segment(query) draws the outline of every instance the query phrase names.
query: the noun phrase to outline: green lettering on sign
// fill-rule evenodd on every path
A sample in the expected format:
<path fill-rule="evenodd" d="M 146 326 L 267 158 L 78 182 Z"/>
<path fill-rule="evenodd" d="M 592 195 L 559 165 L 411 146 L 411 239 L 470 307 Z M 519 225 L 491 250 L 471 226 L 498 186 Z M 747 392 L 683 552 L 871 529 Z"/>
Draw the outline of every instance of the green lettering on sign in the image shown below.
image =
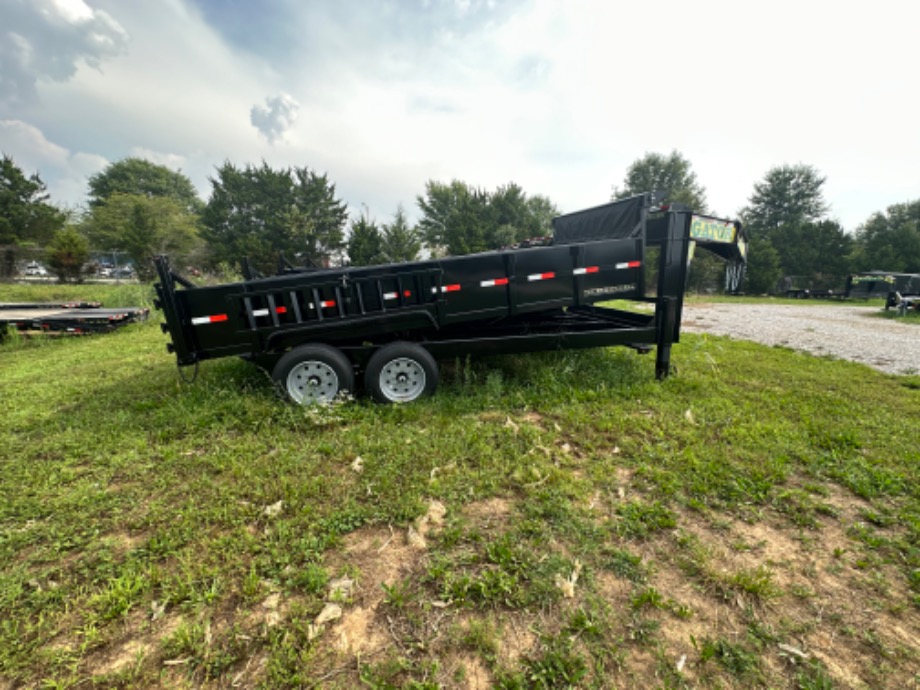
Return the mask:
<path fill-rule="evenodd" d="M 695 216 L 693 216 L 690 229 L 690 236 L 692 239 L 724 243 L 734 243 L 737 231 L 734 224 Z"/>

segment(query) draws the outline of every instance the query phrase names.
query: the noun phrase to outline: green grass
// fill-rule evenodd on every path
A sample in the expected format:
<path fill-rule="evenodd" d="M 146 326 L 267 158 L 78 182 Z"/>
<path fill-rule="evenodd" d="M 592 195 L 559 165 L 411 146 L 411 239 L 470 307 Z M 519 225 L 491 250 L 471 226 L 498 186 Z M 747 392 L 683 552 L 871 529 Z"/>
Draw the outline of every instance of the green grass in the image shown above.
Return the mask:
<path fill-rule="evenodd" d="M 283 403 L 264 373 L 239 359 L 206 362 L 192 385 L 179 381 L 156 318 L 105 336 L 8 342 L 0 346 L 0 687 L 107 687 L 196 686 L 387 688 L 465 687 L 473 676 L 498 687 L 848 687 L 853 676 L 870 687 L 916 684 L 920 606 L 920 486 L 917 481 L 920 378 L 887 376 L 862 366 L 727 339 L 687 335 L 672 353 L 681 374 L 662 383 L 654 381 L 654 360 L 619 348 L 442 363 L 442 387 L 434 398 L 407 407 L 379 406 L 364 399 L 312 411 Z M 150 287 L 23 288 L 2 286 L 0 301 L 74 299 L 142 305 Z M 428 527 L 425 550 L 410 547 L 404 535 L 436 499 L 448 508 L 444 524 Z M 342 618 L 317 627 L 315 620 L 330 602 L 341 607 Z M 352 594 L 331 594 L 330 583 L 346 575 L 357 583 Z M 779 643 L 802 649 L 807 659 L 781 654 Z"/>

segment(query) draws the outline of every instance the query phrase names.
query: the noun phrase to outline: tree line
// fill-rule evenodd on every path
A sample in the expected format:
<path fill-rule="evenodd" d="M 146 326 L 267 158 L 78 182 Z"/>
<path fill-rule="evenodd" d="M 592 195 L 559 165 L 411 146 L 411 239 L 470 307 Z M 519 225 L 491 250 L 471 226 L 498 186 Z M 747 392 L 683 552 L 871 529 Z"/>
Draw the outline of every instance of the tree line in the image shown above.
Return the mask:
<path fill-rule="evenodd" d="M 42 247 L 49 267 L 63 280 L 79 280 L 91 249 L 125 253 L 143 280 L 153 278 L 152 257 L 168 253 L 178 265 L 212 269 L 234 265 L 245 256 L 257 270 L 273 274 L 281 254 L 290 262 L 308 266 L 363 265 L 417 260 L 424 248 L 432 256 L 457 255 L 511 246 L 528 238 L 550 235 L 558 207 L 546 196 L 529 194 L 513 182 L 488 191 L 458 180 L 443 182 L 429 180 L 416 199 L 420 220 L 413 225 L 401 203 L 388 222 L 378 222 L 366 211 L 351 218 L 330 177 L 305 167 L 221 164 L 210 179 L 211 193 L 206 202 L 200 199 L 190 179 L 182 173 L 137 157 L 119 160 L 88 179 L 86 210 L 68 214 L 54 206 L 38 173 L 27 175 L 9 155 L 0 159 L 0 247 L 4 248 L 1 275 L 11 276 L 25 247 Z M 803 281 L 840 281 L 847 273 L 875 269 L 897 272 L 920 272 L 920 200 L 896 204 L 874 214 L 851 234 L 829 216 L 823 193 L 824 177 L 812 166 L 799 164 L 774 167 L 755 186 L 746 206 L 738 212 L 751 240 L 745 290 L 758 293 L 771 291 L 782 276 L 800 276 Z M 650 191 L 704 213 L 714 213 L 689 161 L 676 150 L 668 154 L 648 153 L 629 166 L 623 184 L 612 189 L 612 200 Z M 722 267 L 715 258 L 698 252 L 691 269 L 691 289 L 718 286 Z"/>

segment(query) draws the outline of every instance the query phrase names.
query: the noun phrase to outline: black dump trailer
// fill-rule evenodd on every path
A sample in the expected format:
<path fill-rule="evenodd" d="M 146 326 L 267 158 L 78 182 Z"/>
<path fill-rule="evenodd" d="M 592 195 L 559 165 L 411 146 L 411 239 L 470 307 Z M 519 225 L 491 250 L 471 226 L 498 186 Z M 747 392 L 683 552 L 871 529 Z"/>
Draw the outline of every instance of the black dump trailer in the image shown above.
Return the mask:
<path fill-rule="evenodd" d="M 165 314 L 163 329 L 172 338 L 167 347 L 181 367 L 224 356 L 244 356 L 267 369 L 284 392 L 296 403 L 322 402 L 354 389 L 357 375 L 363 374 L 366 388 L 378 402 L 408 402 L 434 391 L 438 377 L 437 360 L 468 356 L 624 345 L 645 353 L 656 347 L 656 376 L 661 379 L 669 375 L 671 344 L 678 342 L 690 247 L 695 242 L 712 247 L 732 264 L 743 263 L 745 242 L 739 223 L 693 215 L 685 206 L 655 206 L 649 193 L 554 218 L 554 236 L 548 244 L 406 263 L 314 270 L 285 268 L 278 275 L 213 286 L 197 286 L 172 270 L 166 257 L 157 258 L 157 305 Z M 641 313 L 597 305 L 614 299 L 654 303 L 654 312 Z M 646 285 L 649 258 L 656 256 L 657 285 Z"/>

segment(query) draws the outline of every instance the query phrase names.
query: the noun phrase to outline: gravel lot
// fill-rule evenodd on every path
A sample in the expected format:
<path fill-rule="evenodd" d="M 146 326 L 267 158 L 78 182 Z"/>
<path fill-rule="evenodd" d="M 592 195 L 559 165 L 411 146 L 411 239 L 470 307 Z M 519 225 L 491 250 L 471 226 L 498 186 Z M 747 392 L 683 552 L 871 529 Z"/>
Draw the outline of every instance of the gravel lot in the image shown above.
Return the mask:
<path fill-rule="evenodd" d="M 683 314 L 682 329 L 688 332 L 705 332 L 772 345 L 779 345 L 819 355 L 827 355 L 862 363 L 884 372 L 895 374 L 914 374 L 920 372 L 920 327 L 891 320 L 872 317 L 881 307 L 858 307 L 834 305 L 776 305 L 739 303 L 685 304 Z"/>

